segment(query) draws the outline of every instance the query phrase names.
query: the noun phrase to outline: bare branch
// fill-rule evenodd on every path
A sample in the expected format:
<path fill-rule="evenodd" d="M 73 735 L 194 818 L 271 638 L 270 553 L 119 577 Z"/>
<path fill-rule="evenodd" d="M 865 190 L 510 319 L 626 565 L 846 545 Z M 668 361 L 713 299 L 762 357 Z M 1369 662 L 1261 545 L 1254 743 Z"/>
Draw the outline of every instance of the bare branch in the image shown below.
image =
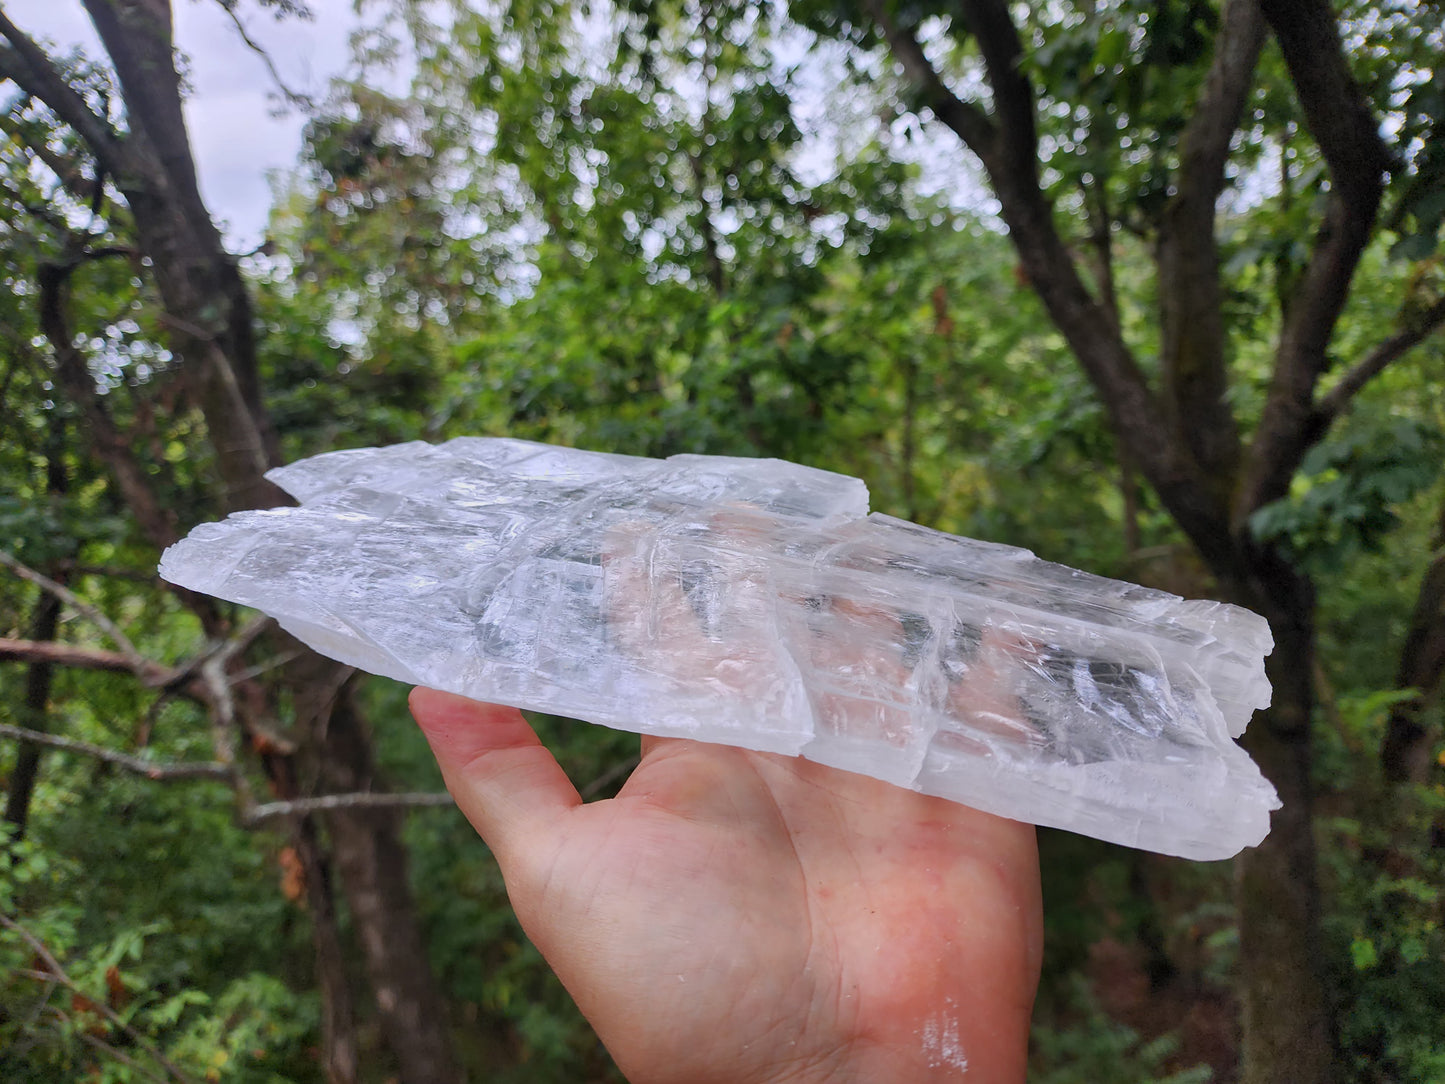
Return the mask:
<path fill-rule="evenodd" d="M 231 685 L 227 679 L 225 671 L 227 659 L 218 652 L 207 656 L 200 666 L 201 679 L 209 693 L 211 704 L 211 730 L 213 754 L 217 762 L 223 766 L 232 785 L 243 816 L 254 808 L 255 802 L 249 783 L 237 766 L 235 748 L 241 730 L 236 725 L 236 709 Z"/>
<path fill-rule="evenodd" d="M 86 1003 L 145 1052 L 179 1084 L 192 1084 L 192 1079 L 167 1059 L 155 1045 L 129 1025 L 105 1003 L 103 998 L 91 998 L 70 978 L 54 955 L 42 941 L 0 910 L 0 925 L 23 940 L 44 965 L 47 976 L 84 999 Z"/>
<path fill-rule="evenodd" d="M 290 104 L 304 110 L 313 110 L 316 104 L 310 96 L 290 89 L 280 74 L 267 50 L 250 36 L 237 11 L 237 5 L 223 1 L 218 4 L 222 10 L 230 19 L 243 43 L 260 58 L 278 89 Z"/>
<path fill-rule="evenodd" d="M 233 771 L 232 767 L 219 762 L 161 762 L 148 760 L 91 743 L 66 738 L 31 729 L 0 723 L 0 737 L 58 749 L 100 760 L 153 780 L 166 781 L 212 778 L 230 782 Z"/>
<path fill-rule="evenodd" d="M 243 815 L 243 823 L 250 827 L 274 818 L 342 810 L 440 807 L 454 805 L 454 798 L 445 792 L 393 793 L 369 792 L 356 792 L 269 803 L 254 807 Z"/>
<path fill-rule="evenodd" d="M 0 551 L 0 565 L 6 566 L 17 576 L 38 586 L 81 614 L 103 631 L 131 664 L 130 669 L 138 671 L 149 662 L 137 649 L 121 629 L 97 608 L 81 599 L 66 587 L 25 565 L 7 552 Z"/>
<path fill-rule="evenodd" d="M 0 661 L 16 660 L 30 662 L 42 662 L 88 670 L 132 673 L 148 688 L 176 688 L 193 699 L 201 698 L 196 690 L 188 687 L 183 672 L 149 659 L 137 659 L 119 652 L 81 647 L 52 641 L 0 638 Z"/>
<path fill-rule="evenodd" d="M 1428 337 L 1445 324 L 1445 297 L 1433 304 L 1418 320 L 1380 343 L 1356 365 L 1344 373 L 1336 384 L 1320 399 L 1315 411 L 1316 424 L 1326 427 L 1349 406 L 1355 395 L 1371 380 L 1392 363 Z"/>

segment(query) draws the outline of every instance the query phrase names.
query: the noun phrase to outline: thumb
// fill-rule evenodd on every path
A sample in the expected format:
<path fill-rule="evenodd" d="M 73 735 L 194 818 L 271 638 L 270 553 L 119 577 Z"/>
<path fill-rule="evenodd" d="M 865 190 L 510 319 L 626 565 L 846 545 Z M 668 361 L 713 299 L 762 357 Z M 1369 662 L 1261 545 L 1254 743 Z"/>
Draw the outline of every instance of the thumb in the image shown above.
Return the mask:
<path fill-rule="evenodd" d="M 527 843 L 549 834 L 566 814 L 582 803 L 570 780 L 517 709 L 477 702 L 449 693 L 418 687 L 410 693 L 410 708 L 429 743 L 456 804 L 500 860 L 504 870 L 538 850 Z"/>

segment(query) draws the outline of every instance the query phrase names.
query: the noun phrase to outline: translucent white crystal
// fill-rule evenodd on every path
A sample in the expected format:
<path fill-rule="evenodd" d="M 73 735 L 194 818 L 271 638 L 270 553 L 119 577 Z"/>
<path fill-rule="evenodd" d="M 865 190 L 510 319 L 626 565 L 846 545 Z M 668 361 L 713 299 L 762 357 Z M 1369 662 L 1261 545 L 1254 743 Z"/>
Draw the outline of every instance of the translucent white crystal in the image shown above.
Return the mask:
<path fill-rule="evenodd" d="M 685 737 L 805 757 L 1011 817 L 1188 858 L 1224 858 L 1263 839 L 1278 799 L 1249 757 L 1231 740 L 1270 698 L 1262 664 L 1273 643 L 1264 619 L 1230 604 L 1193 601 L 1044 562 L 1024 550 L 952 536 L 869 511 L 867 489 L 856 479 L 780 461 L 681 455 L 663 461 L 574 450 L 509 439 L 461 438 L 438 446 L 416 443 L 319 455 L 269 474 L 303 506 L 238 514 L 199 528 L 164 554 L 160 574 L 175 583 L 261 609 L 319 652 L 396 679 L 644 733 Z"/>

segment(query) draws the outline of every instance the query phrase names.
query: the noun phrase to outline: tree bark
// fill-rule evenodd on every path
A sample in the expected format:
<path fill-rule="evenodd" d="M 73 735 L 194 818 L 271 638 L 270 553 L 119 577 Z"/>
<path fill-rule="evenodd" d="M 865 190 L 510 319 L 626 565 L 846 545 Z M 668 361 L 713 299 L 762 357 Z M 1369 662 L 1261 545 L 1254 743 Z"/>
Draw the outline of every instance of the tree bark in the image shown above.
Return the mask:
<path fill-rule="evenodd" d="M 7 846 L 24 838 L 27 829 L 30 805 L 39 772 L 41 747 L 33 742 L 21 742 L 18 749 L 15 766 L 11 775 L 3 821 L 9 826 Z M 34 661 L 27 667 L 23 711 L 24 726 L 44 731 L 46 726 L 54 664 L 47 659 Z M 37 602 L 32 620 L 31 635 L 36 642 L 49 643 L 55 638 L 61 606 L 59 599 L 48 593 L 42 593 Z"/>
<path fill-rule="evenodd" d="M 22 742 L 19 747 L 7 795 L 3 821 L 9 826 L 8 839 L 0 840 L 6 848 L 25 837 L 34 790 L 39 776 L 41 746 L 31 742 Z M 50 659 L 38 658 L 27 667 L 23 713 L 23 726 L 46 731 L 54 666 Z M 46 437 L 45 461 L 46 491 L 50 497 L 59 497 L 67 491 L 69 482 L 64 461 L 64 423 L 58 413 L 52 417 Z M 51 644 L 56 638 L 62 606 L 60 598 L 50 591 L 42 591 L 37 601 L 31 624 L 31 638 L 38 643 Z"/>
<path fill-rule="evenodd" d="M 293 837 L 304 877 L 306 897 L 313 928 L 312 939 L 317 980 L 321 993 L 322 1064 L 328 1084 L 355 1084 L 359 1079 L 359 1061 L 356 1041 L 355 1014 L 344 954 L 339 933 L 330 865 L 318 838 L 314 821 L 304 817 L 297 822 Z"/>
<path fill-rule="evenodd" d="M 1166 206 L 1160 222 L 1156 254 L 1158 270 L 1163 398 L 1176 439 L 1196 460 L 1219 505 L 1227 508 L 1238 471 L 1241 451 L 1238 428 L 1228 397 L 1228 367 L 1218 242 L 1215 229 L 1216 206 L 1226 180 L 1225 169 L 1232 137 L 1237 129 L 1264 40 L 1264 20 L 1254 0 L 1232 0 L 1224 6 L 1213 59 L 1201 98 L 1181 138 L 1177 190 Z"/>
<path fill-rule="evenodd" d="M 399 838 L 400 814 L 396 809 L 356 809 L 331 812 L 327 823 L 355 934 L 362 948 L 376 1007 L 405 1084 L 449 1084 L 462 1080 L 452 1056 L 445 1007 L 436 989 L 410 890 L 407 857 Z M 298 724 L 313 730 L 304 746 L 311 754 L 303 770 L 314 777 L 314 786 L 324 793 L 356 793 L 380 790 L 365 722 L 356 709 L 349 682 L 354 670 L 310 653 L 292 663 L 288 677 L 295 691 Z"/>
<path fill-rule="evenodd" d="M 1273 705 L 1254 719 L 1243 742 L 1278 793 L 1283 807 L 1273 814 L 1271 832 L 1258 847 L 1246 849 L 1236 860 L 1236 903 L 1239 911 L 1242 1030 L 1241 1084 L 1317 1084 L 1337 1079 L 1333 1018 L 1320 932 L 1320 903 L 1314 835 L 1311 732 L 1315 638 L 1313 587 L 1306 578 L 1276 563 L 1235 599 L 1262 612 L 1269 620 L 1277 642 L 1266 669 L 1274 690 Z"/>
<path fill-rule="evenodd" d="M 1310 47 L 1334 50 L 1300 88 L 1350 108 L 1344 118 L 1307 106 L 1311 119 L 1328 125 L 1326 157 L 1346 174 L 1331 197 L 1325 227 L 1291 303 L 1264 418 L 1242 458 L 1229 403 L 1215 219 L 1225 163 L 1262 41 L 1260 12 L 1251 0 L 1234 0 L 1225 8 L 1210 73 L 1180 146 L 1183 168 L 1176 196 L 1159 226 L 1159 272 L 1165 376 L 1162 393 L 1152 389 L 1103 304 L 1088 293 L 1040 185 L 1034 94 L 1007 0 L 965 0 L 959 14 L 983 57 L 992 111 L 956 96 L 932 67 L 912 28 L 893 21 L 896 9 L 880 0 L 867 0 L 867 6 L 923 102 L 977 154 L 989 178 L 1029 281 L 1101 398 L 1123 453 L 1137 467 L 1232 599 L 1265 614 L 1278 642 L 1269 664 L 1276 703 L 1250 727 L 1250 747 L 1284 803 L 1264 844 L 1238 860 L 1245 1084 L 1326 1084 L 1335 1079 L 1334 1020 L 1321 960 L 1310 772 L 1314 601 L 1311 584 L 1276 554 L 1258 550 L 1247 528 L 1249 514 L 1279 494 L 1309 445 L 1324 434 L 1309 422 L 1328 341 L 1365 240 L 1372 231 L 1380 184 L 1379 138 L 1360 122 L 1361 106 L 1326 6 L 1315 0 L 1274 3 L 1267 11 L 1298 83 Z M 1281 25 L 1305 10 L 1309 26 Z"/>

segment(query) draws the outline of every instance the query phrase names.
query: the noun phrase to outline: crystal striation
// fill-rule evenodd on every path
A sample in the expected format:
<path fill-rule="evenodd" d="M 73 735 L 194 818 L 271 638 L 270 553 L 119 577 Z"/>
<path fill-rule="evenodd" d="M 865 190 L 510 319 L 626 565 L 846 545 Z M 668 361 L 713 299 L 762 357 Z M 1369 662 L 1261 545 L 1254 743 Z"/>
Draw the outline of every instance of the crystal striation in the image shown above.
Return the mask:
<path fill-rule="evenodd" d="M 161 575 L 176 584 L 264 610 L 312 648 L 356 667 L 408 682 L 650 734 L 684 737 L 803 757 L 1010 817 L 1192 859 L 1226 858 L 1264 838 L 1277 796 L 1233 738 L 1270 698 L 1262 661 L 1273 645 L 1265 620 L 1233 605 L 1178 597 L 1044 562 L 1025 550 L 948 535 L 868 510 L 868 490 L 858 479 L 780 461 L 683 455 L 661 460 L 588 452 L 510 439 L 461 438 L 436 446 L 420 443 L 322 454 L 269 473 L 302 506 L 241 513 L 198 528 L 162 556 Z"/>

